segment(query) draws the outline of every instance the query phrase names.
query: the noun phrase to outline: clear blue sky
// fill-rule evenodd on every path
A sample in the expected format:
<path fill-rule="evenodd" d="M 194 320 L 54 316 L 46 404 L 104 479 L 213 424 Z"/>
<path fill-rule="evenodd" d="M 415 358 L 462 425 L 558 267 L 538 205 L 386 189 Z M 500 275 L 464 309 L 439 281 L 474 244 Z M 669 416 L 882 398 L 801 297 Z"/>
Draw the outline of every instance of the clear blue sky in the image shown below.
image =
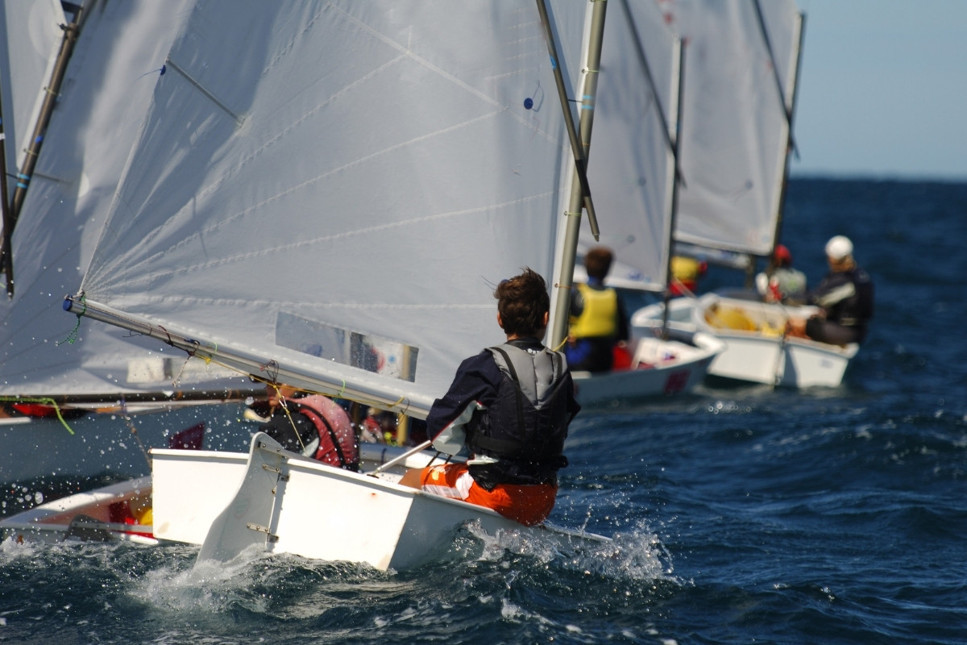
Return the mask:
<path fill-rule="evenodd" d="M 967 0 L 797 0 L 806 17 L 805 40 L 794 129 L 800 157 L 791 161 L 791 176 L 814 175 L 957 179 L 967 180 Z"/>

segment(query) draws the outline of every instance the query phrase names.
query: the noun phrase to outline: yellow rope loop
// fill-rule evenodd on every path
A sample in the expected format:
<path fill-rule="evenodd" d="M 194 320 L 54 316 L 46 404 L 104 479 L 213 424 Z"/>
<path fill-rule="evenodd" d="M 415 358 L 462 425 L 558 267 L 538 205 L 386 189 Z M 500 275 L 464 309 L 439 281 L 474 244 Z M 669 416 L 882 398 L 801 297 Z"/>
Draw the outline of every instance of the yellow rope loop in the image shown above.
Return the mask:
<path fill-rule="evenodd" d="M 567 344 L 568 338 L 565 337 L 558 346 L 554 347 L 553 350 L 558 352 L 562 351 L 565 345 Z"/>

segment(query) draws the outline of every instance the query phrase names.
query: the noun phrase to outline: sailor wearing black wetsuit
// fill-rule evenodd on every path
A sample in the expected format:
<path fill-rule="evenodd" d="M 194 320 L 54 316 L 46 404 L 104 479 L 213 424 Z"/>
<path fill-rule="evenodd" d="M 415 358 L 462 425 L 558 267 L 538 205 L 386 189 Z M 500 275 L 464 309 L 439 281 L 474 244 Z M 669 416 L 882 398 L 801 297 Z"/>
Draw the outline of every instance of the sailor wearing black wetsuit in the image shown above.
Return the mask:
<path fill-rule="evenodd" d="M 857 266 L 852 256 L 853 246 L 850 240 L 843 236 L 835 236 L 826 244 L 826 252 L 830 267 L 830 272 L 817 287 L 809 293 L 808 303 L 821 307 L 826 315 L 810 318 L 806 323 L 805 331 L 807 336 L 817 341 L 840 345 L 862 342 L 866 337 L 874 306 L 874 290 L 872 281 L 867 272 Z"/>

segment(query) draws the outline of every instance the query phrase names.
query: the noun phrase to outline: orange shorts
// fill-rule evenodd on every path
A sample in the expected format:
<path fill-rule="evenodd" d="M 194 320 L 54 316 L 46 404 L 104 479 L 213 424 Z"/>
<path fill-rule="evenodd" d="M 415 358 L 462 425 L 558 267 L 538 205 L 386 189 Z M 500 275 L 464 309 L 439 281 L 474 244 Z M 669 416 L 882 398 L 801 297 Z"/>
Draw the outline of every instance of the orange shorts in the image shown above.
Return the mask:
<path fill-rule="evenodd" d="M 547 518 L 554 506 L 557 490 L 557 485 L 545 484 L 532 485 L 498 484 L 491 492 L 476 484 L 469 472 L 466 464 L 453 463 L 429 467 L 422 470 L 420 482 L 424 491 L 443 496 L 490 508 L 504 516 L 528 526 L 539 524 Z"/>

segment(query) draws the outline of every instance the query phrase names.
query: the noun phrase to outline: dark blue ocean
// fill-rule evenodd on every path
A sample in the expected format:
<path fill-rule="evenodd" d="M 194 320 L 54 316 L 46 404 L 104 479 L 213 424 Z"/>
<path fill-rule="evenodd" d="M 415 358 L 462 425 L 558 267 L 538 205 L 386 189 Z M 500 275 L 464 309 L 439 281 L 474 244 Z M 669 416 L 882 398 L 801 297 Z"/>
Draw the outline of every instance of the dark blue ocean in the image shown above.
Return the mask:
<path fill-rule="evenodd" d="M 269 556 L 225 566 L 193 568 L 196 548 L 77 543 L 48 546 L 0 545 L 0 642 L 21 643 L 488 643 L 965 643 L 967 636 L 967 340 L 964 333 L 967 220 L 967 184 L 796 179 L 789 188 L 782 238 L 814 284 L 825 270 L 822 248 L 827 238 L 840 233 L 853 238 L 857 258 L 876 281 L 877 310 L 872 331 L 840 388 L 798 392 L 758 387 L 703 387 L 692 395 L 601 413 L 581 414 L 572 426 L 554 523 L 614 537 L 610 548 L 562 548 L 534 531 L 494 537 L 465 529 L 427 565 L 415 571 L 384 573 L 360 566 Z M 742 277 L 713 268 L 702 287 L 738 285 Z"/>

